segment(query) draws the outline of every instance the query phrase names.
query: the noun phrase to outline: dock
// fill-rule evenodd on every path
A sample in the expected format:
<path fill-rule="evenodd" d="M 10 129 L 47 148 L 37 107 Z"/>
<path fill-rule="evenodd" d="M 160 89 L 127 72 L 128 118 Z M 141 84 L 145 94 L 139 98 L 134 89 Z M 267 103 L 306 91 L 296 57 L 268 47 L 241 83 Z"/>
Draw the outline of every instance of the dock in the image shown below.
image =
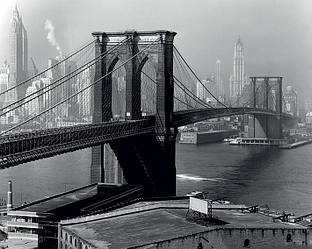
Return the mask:
<path fill-rule="evenodd" d="M 279 146 L 279 148 L 286 149 L 290 149 L 297 148 L 297 147 L 312 143 L 312 139 L 308 139 L 310 140 L 306 140 L 293 143 L 289 144 L 284 144 Z"/>

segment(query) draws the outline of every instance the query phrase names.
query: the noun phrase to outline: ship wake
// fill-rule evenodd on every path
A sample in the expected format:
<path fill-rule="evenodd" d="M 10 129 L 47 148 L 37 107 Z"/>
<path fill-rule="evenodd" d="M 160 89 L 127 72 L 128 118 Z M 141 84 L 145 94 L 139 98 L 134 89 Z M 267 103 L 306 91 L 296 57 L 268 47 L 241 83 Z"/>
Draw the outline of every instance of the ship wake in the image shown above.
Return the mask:
<path fill-rule="evenodd" d="M 219 182 L 225 179 L 217 178 L 208 178 L 194 175 L 188 174 L 176 174 L 177 178 L 184 180 L 199 181 L 206 181 Z"/>

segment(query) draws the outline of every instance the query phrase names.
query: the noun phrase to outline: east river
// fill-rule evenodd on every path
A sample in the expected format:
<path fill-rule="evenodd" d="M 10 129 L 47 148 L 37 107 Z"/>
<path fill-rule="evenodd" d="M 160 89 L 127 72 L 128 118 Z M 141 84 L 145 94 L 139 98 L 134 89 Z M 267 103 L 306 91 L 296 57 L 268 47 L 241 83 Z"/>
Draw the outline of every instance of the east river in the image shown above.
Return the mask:
<path fill-rule="evenodd" d="M 292 211 L 298 215 L 312 212 L 312 144 L 289 150 L 284 150 L 271 147 L 249 146 L 232 146 L 219 143 L 200 145 L 185 145 L 177 144 L 176 162 L 177 170 L 177 194 L 182 195 L 194 190 L 209 192 L 210 198 L 218 198 L 225 197 L 229 200 L 236 203 L 267 205 L 271 208 Z M 89 184 L 90 150 L 88 149 L 56 157 L 52 159 L 41 160 L 7 169 L 0 170 L 0 198 L 6 198 L 7 186 L 7 181 L 11 179 L 13 183 L 14 199 L 15 203 L 27 202 L 84 185 Z"/>

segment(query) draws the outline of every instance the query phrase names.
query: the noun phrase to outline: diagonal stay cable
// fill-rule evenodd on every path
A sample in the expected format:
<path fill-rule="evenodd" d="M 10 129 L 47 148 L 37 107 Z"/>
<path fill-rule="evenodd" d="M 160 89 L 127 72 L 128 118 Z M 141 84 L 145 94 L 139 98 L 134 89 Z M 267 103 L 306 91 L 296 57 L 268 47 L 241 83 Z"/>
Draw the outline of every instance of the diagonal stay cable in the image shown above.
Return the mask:
<path fill-rule="evenodd" d="M 157 85 L 157 82 L 144 72 L 142 70 L 142 73 L 154 83 Z M 175 96 L 173 97 L 176 99 L 182 103 L 183 103 L 189 106 L 190 107 L 194 108 L 194 107 L 179 99 Z M 198 101 L 198 100 L 191 96 L 186 92 L 185 92 L 188 96 L 192 98 L 196 101 Z M 178 87 L 183 91 L 185 90 L 180 86 L 177 84 Z M 174 76 L 172 76 L 176 79 L 178 79 Z M 204 105 L 198 102 L 196 102 L 202 105 Z M 210 108 L 212 106 L 210 106 L 207 104 Z M 179 84 L 181 84 L 185 87 L 182 83 Z M 188 90 L 190 89 L 185 88 Z M 192 91 L 191 94 L 193 94 Z M 206 105 L 205 107 L 207 107 Z"/>
<path fill-rule="evenodd" d="M 150 44 L 150 45 L 141 50 L 137 53 L 129 58 L 111 71 L 107 73 L 103 76 L 101 77 L 91 84 L 85 87 L 58 103 L 49 108 L 26 120 L 21 123 L 14 126 L 7 130 L 0 133 L 0 135 L 6 134 L 7 133 L 19 127 L 24 124 L 28 123 L 29 121 L 33 120 L 38 117 L 44 114 L 58 106 L 64 103 L 68 100 L 76 96 L 80 93 L 84 91 L 102 80 L 103 79 L 117 70 L 133 59 L 135 57 L 142 53 L 148 49 L 154 44 L 160 40 L 161 39 L 157 39 Z"/>
<path fill-rule="evenodd" d="M 51 91 L 65 82 L 80 74 L 81 73 L 92 66 L 97 63 L 98 59 L 102 59 L 103 58 L 109 53 L 115 50 L 125 43 L 128 39 L 126 39 L 122 41 L 117 45 L 106 51 L 101 55 L 96 58 L 95 58 L 88 62 L 71 72 L 62 77 L 48 85 L 45 86 L 34 92 L 30 95 L 26 96 L 15 102 L 8 105 L 0 110 L 1 111 L 5 110 L 7 111 L 0 113 L 0 117 L 3 116 L 8 113 L 41 96 Z M 27 100 L 20 104 L 8 110 L 6 110 L 7 108 L 12 106 L 24 100 Z M 48 88 L 48 90 L 46 91 L 42 91 L 46 89 Z M 71 74 L 72 76 L 68 78 Z M 75 72 L 80 71 L 77 73 Z"/>
<path fill-rule="evenodd" d="M 43 74 L 60 64 L 77 54 L 83 50 L 88 47 L 96 41 L 94 40 L 92 40 L 92 41 L 67 57 L 50 67 L 31 77 L 23 81 L 12 87 L 7 89 L 4 91 L 0 93 L 0 96 L 28 82 Z"/>
<path fill-rule="evenodd" d="M 190 97 L 198 103 L 205 107 L 213 108 L 212 106 L 205 102 L 201 99 L 199 98 L 191 91 L 175 76 L 173 76 L 175 80 L 175 82 L 179 83 L 185 88 L 183 89 L 181 88 L 182 87 L 177 84 L 178 87 L 180 87 L 180 89 L 181 89 L 187 94 L 185 91 L 185 90 L 187 91 L 195 97 L 192 97 L 188 95 Z"/>
<path fill-rule="evenodd" d="M 218 98 L 216 98 L 202 82 L 193 70 L 189 65 L 181 54 L 175 46 L 174 47 L 174 51 L 176 51 L 180 57 L 194 76 L 201 84 L 210 95 L 219 103 L 223 106 L 227 108 L 228 108 L 225 104 L 218 100 Z"/>

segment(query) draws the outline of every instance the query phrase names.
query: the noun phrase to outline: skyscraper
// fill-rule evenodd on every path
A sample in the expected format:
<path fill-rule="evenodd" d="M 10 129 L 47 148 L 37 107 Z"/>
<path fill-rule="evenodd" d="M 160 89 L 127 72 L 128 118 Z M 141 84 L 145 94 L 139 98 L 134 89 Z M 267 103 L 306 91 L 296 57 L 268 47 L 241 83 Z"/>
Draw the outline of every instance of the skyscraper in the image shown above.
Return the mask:
<path fill-rule="evenodd" d="M 0 67 L 0 93 L 5 92 L 3 91 L 7 90 L 9 82 L 9 78 L 10 72 L 9 67 L 6 61 L 5 61 L 4 65 Z M 2 109 L 6 100 L 5 95 L 1 95 L 0 98 L 0 106 Z"/>
<path fill-rule="evenodd" d="M 245 74 L 244 61 L 244 49 L 243 44 L 241 41 L 240 36 L 234 46 L 234 54 L 233 69 L 233 73 L 230 78 L 230 97 L 234 99 L 238 97 L 242 94 L 242 90 L 245 85 L 247 82 Z"/>
<path fill-rule="evenodd" d="M 47 77 L 51 79 L 51 82 L 59 81 L 55 85 L 60 84 L 55 88 L 54 88 L 51 94 L 53 95 L 52 104 L 56 104 L 60 102 L 66 98 L 77 92 L 78 86 L 78 81 L 76 77 L 68 78 L 66 84 L 62 83 L 64 80 L 64 76 L 67 75 L 77 69 L 77 62 L 68 60 L 61 62 L 65 57 L 60 56 L 53 59 L 48 59 L 48 67 L 51 68 L 47 72 Z M 79 114 L 78 100 L 78 96 L 74 96 L 69 100 L 65 103 L 58 109 L 59 113 L 57 113 L 60 117 L 68 119 L 74 119 L 78 118 Z M 82 77 L 86 77 L 86 74 L 83 74 Z"/>
<path fill-rule="evenodd" d="M 9 58 L 8 62 L 10 67 L 10 77 L 9 88 L 14 86 L 23 81 L 27 78 L 28 70 L 28 44 L 27 33 L 22 21 L 22 19 L 18 11 L 17 6 L 15 6 L 12 17 L 10 25 L 9 42 Z M 20 99 L 25 96 L 27 86 L 25 85 L 18 87 L 15 94 L 12 94 L 10 101 L 14 101 L 16 98 Z"/>
<path fill-rule="evenodd" d="M 222 61 L 218 60 L 216 62 L 216 73 L 215 71 L 216 79 L 216 97 L 219 98 L 219 99 L 224 97 L 224 90 L 223 83 L 221 77 L 221 62 Z"/>

